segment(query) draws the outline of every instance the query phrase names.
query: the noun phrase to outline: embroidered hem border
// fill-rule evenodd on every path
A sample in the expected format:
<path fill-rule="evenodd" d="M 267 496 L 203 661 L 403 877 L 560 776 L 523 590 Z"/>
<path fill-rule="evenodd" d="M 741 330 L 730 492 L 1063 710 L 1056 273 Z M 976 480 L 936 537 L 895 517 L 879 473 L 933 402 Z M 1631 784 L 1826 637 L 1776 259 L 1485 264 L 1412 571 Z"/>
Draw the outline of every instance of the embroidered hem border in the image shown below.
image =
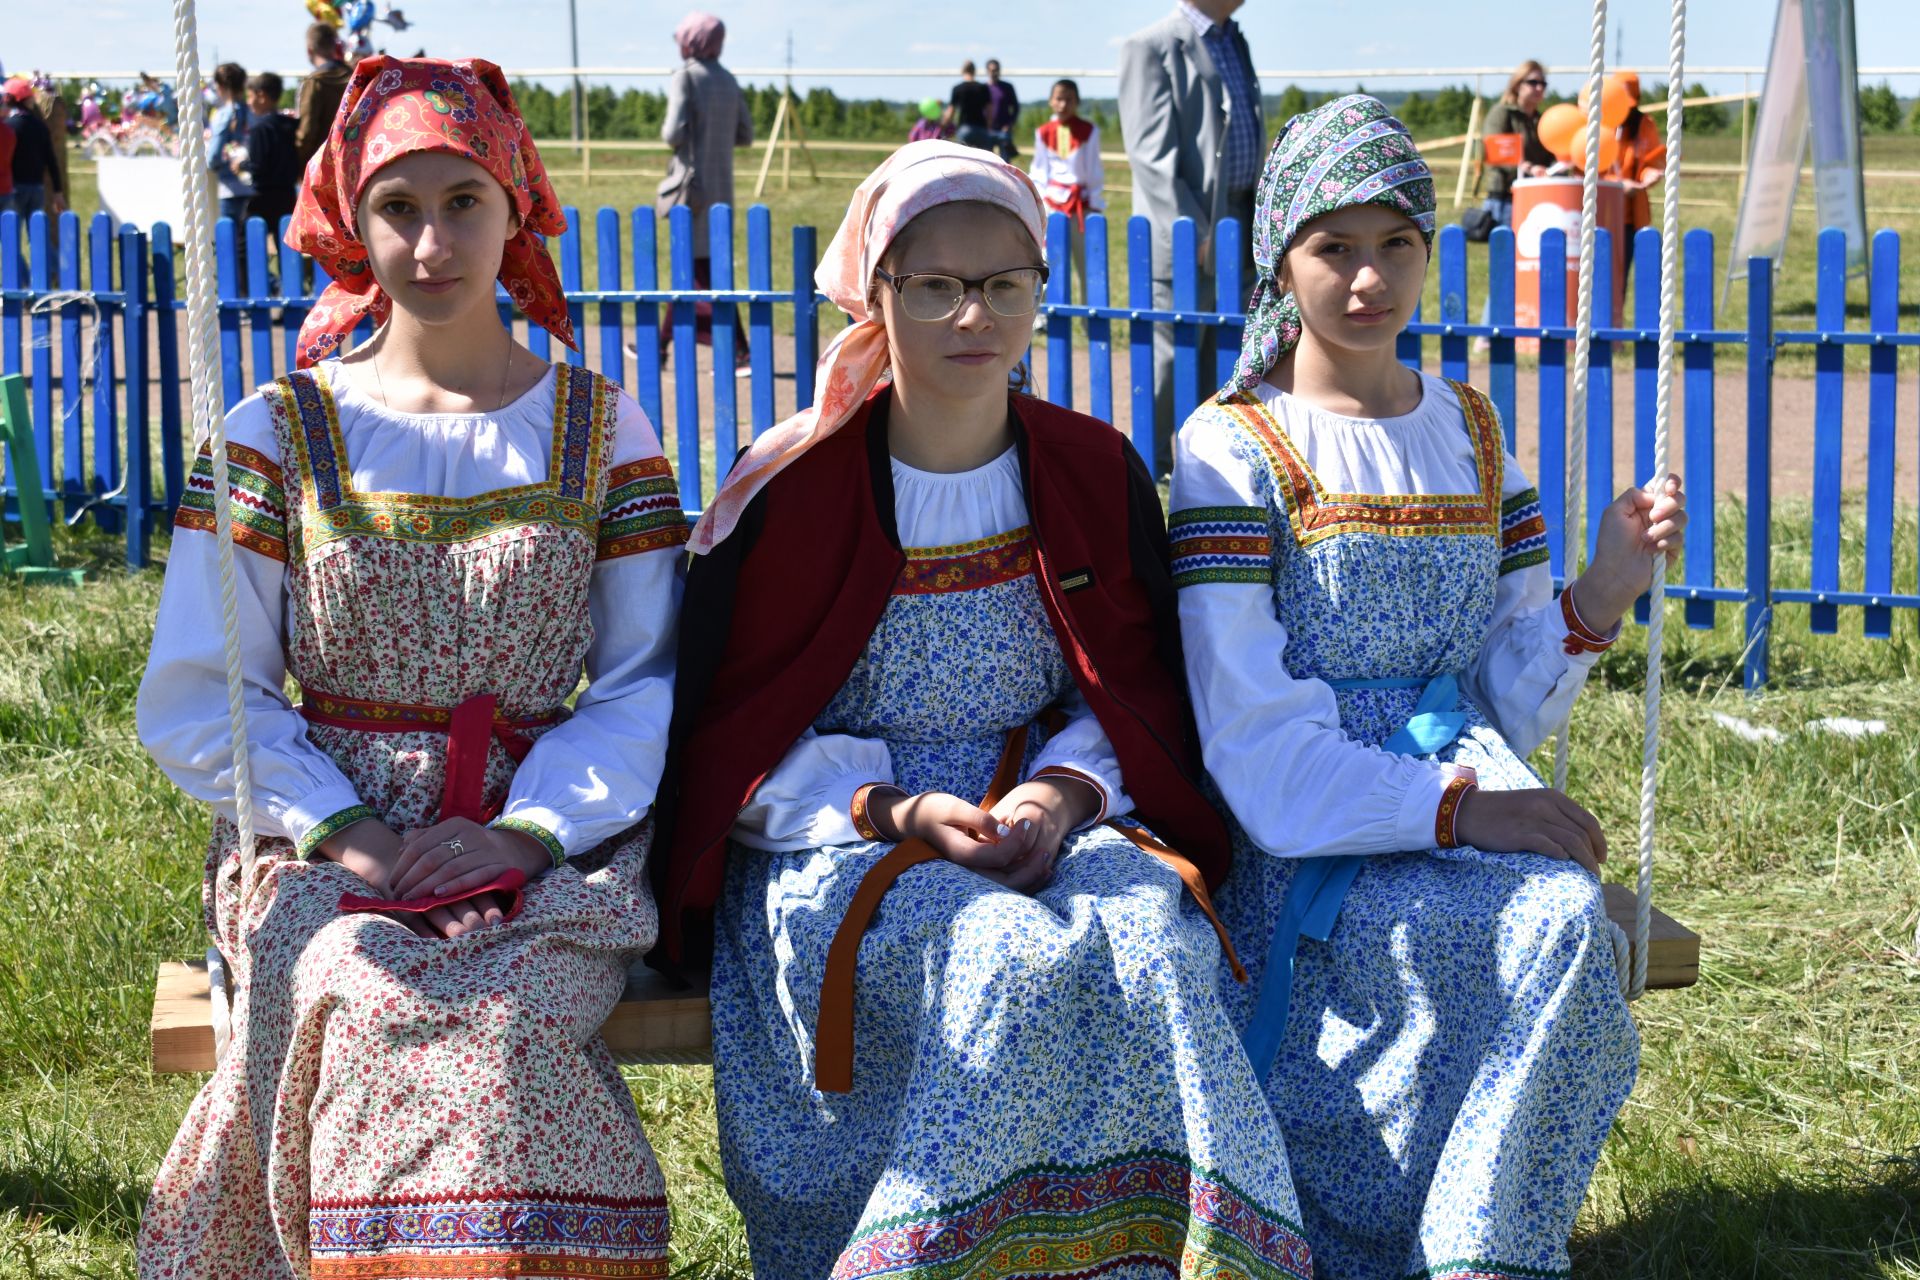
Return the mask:
<path fill-rule="evenodd" d="M 1161 1265 L 1176 1275 L 1204 1277 L 1277 1274 L 1305 1279 L 1311 1275 L 1311 1252 L 1297 1225 L 1252 1204 L 1232 1186 L 1194 1170 L 1182 1156 L 1148 1152 L 1096 1167 L 1068 1168 L 1041 1166 L 1018 1173 L 973 1201 L 877 1224 L 844 1250 L 832 1276 L 836 1280 L 885 1276 L 929 1280 L 1013 1277 L 1090 1277 L 1131 1262 Z"/>
<path fill-rule="evenodd" d="M 1403 1280 L 1568 1280 L 1571 1274 L 1570 1270 L 1537 1268 L 1503 1265 L 1486 1259 L 1463 1259 L 1446 1262 L 1409 1273 Z"/>
<path fill-rule="evenodd" d="M 422 1280 L 445 1277 L 449 1280 L 491 1280 L 496 1277 L 541 1277 L 545 1280 L 661 1280 L 671 1274 L 667 1258 L 630 1260 L 529 1253 L 479 1253 L 437 1257 L 412 1255 L 365 1258 L 314 1258 L 310 1263 L 311 1280 Z"/>
<path fill-rule="evenodd" d="M 403 1203 L 346 1201 L 316 1203 L 309 1212 L 311 1267 L 315 1280 L 351 1277 L 462 1277 L 529 1276 L 631 1280 L 667 1276 L 668 1208 L 654 1200 L 555 1197 L 551 1200 L 481 1194 Z"/>

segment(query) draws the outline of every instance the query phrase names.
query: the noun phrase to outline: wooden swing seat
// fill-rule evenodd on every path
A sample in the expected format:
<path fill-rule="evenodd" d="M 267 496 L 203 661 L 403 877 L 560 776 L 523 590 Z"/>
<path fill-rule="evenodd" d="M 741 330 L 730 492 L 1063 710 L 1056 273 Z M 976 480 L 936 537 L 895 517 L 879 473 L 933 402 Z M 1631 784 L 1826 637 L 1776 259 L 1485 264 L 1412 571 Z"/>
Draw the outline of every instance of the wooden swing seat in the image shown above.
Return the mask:
<path fill-rule="evenodd" d="M 653 970 L 636 965 L 621 999 L 601 1031 L 616 1059 L 625 1063 L 705 1064 L 711 1062 L 711 1022 L 705 977 L 683 989 Z M 208 1072 L 216 1066 L 214 1000 L 227 1001 L 224 981 L 218 993 L 211 989 L 206 961 L 160 964 L 150 1028 L 152 1070 L 157 1073 Z M 1694 985 L 1699 975 L 1699 936 L 1656 909 L 1652 912 L 1647 988 L 1672 989 Z M 1604 885 L 1607 914 L 1631 934 L 1635 904 L 1633 890 L 1621 884 Z"/>

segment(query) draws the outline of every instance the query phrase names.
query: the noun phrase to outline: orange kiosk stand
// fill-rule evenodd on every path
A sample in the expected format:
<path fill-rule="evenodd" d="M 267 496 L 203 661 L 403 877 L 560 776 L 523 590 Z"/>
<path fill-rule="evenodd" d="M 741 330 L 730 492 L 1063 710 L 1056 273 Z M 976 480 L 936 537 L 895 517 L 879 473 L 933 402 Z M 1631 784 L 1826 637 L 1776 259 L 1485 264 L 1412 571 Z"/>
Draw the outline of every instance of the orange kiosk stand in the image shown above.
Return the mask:
<path fill-rule="evenodd" d="M 1578 297 L 1579 257 L 1581 233 L 1582 179 L 1576 174 L 1568 176 L 1518 179 L 1513 185 L 1512 224 L 1516 243 L 1515 324 L 1530 327 L 1540 325 L 1540 242 L 1546 231 L 1557 227 L 1566 235 L 1566 273 L 1567 325 L 1573 324 L 1573 300 Z M 1611 277 L 1612 317 L 1596 319 L 1596 323 L 1618 326 L 1623 314 L 1625 188 L 1620 182 L 1603 180 L 1597 186 L 1597 224 L 1611 233 Z M 1537 348 L 1537 341 L 1523 340 L 1526 347 Z"/>

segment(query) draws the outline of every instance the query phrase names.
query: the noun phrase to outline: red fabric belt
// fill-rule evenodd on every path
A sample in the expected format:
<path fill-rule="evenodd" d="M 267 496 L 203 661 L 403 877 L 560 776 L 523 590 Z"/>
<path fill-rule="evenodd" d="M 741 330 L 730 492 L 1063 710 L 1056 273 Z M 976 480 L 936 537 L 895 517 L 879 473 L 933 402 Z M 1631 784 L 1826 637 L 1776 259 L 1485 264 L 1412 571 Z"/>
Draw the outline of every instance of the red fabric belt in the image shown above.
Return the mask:
<path fill-rule="evenodd" d="M 1068 188 L 1069 195 L 1062 201 L 1056 201 L 1050 198 L 1045 201 L 1049 209 L 1064 213 L 1073 219 L 1076 227 L 1084 229 L 1086 216 L 1091 209 L 1085 188 L 1076 184 Z"/>
<path fill-rule="evenodd" d="M 450 708 L 419 704 L 391 703 L 343 697 L 305 687 L 299 711 L 311 723 L 371 733 L 438 732 L 448 735 L 444 787 L 439 821 L 461 816 L 484 825 L 498 815 L 500 805 L 484 805 L 486 766 L 491 741 L 498 741 L 516 763 L 524 760 L 534 743 L 523 731 L 554 725 L 564 716 L 561 709 L 519 720 L 497 717 L 497 694 L 477 694 Z"/>

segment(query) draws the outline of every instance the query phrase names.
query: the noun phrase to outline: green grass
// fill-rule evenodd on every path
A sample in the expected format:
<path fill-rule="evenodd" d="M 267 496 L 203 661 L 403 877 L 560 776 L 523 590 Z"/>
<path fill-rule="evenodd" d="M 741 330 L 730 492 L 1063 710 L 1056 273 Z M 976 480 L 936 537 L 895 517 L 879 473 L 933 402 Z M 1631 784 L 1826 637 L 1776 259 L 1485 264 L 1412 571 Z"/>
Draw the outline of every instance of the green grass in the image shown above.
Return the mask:
<path fill-rule="evenodd" d="M 1740 611 L 1724 607 L 1714 631 L 1687 631 L 1677 610 L 1669 617 L 1657 901 L 1705 935 L 1702 984 L 1688 991 L 1651 993 L 1635 1007 L 1645 1044 L 1640 1080 L 1606 1148 L 1574 1240 L 1577 1277 L 1920 1277 L 1920 693 L 1920 625 L 1902 612 L 1891 641 L 1864 640 L 1858 610 L 1844 612 L 1840 636 L 1810 636 L 1804 608 L 1781 608 L 1773 637 L 1774 685 L 1758 700 L 1740 692 Z M 91 583 L 77 591 L 0 581 L 0 928 L 0 1277 L 130 1276 L 133 1235 L 150 1178 L 198 1083 L 148 1073 L 145 1028 L 155 961 L 197 954 L 204 944 L 198 896 L 206 814 L 160 776 L 136 743 L 130 714 L 160 577 L 115 570 L 112 539 L 62 535 L 62 559 L 92 566 Z M 659 1067 L 629 1071 L 636 1103 L 667 1173 L 675 1222 L 674 1264 L 689 1276 L 745 1277 L 742 1231 L 720 1184 L 709 1070 Z M 1634 836 L 1645 660 L 1638 631 L 1603 661 L 1575 716 L 1572 789 L 1613 836 L 1612 877 L 1627 878 Z M 1805 506 L 1783 504 L 1775 523 L 1780 585 L 1805 585 Z M 1806 734 L 1805 722 L 1833 714 L 1886 720 L 1887 733 L 1858 740 Z M 1722 582 L 1740 580 L 1740 511 L 1722 509 Z M 1787 732 L 1786 744 L 1755 746 L 1720 729 L 1717 712 Z M 1914 583 L 1920 527 L 1902 510 L 1896 582 Z M 1857 502 L 1845 530 L 1849 582 L 1857 581 L 1862 525 Z"/>

